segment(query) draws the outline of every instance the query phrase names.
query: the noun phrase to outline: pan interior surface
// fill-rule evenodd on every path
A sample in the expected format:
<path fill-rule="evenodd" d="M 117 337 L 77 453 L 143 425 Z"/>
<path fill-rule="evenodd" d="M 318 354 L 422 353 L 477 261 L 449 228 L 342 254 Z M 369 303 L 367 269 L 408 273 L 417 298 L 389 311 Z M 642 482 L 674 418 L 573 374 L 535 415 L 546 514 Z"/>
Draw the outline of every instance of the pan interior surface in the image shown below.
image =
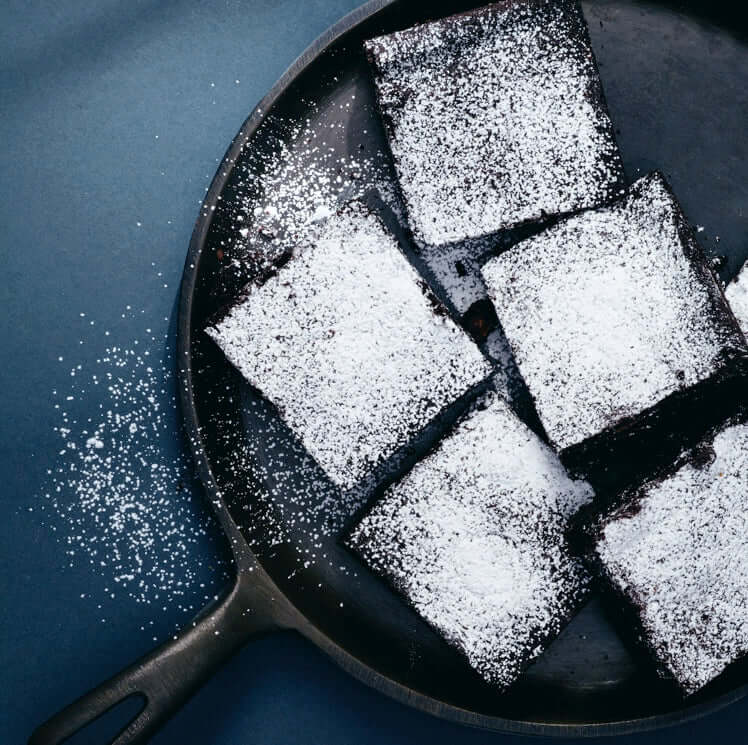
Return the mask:
<path fill-rule="evenodd" d="M 499 696 L 383 583 L 339 543 L 340 536 L 366 499 L 366 495 L 340 495 L 325 479 L 268 404 L 240 378 L 202 332 L 206 320 L 225 304 L 261 263 L 294 239 L 299 214 L 311 214 L 332 193 L 341 198 L 371 184 L 385 193 L 396 193 L 361 43 L 363 39 L 466 8 L 460 2 L 402 3 L 391 5 L 346 32 L 283 88 L 260 126 L 252 130 L 236 162 L 221 165 L 229 175 L 217 201 L 200 218 L 211 223 L 197 260 L 192 319 L 192 370 L 196 412 L 212 473 L 232 516 L 269 575 L 307 619 L 360 662 L 413 691 L 471 713 L 533 723 L 602 725 L 683 712 L 733 694 L 747 679 L 745 666 L 734 668 L 685 704 L 673 687 L 658 679 L 649 664 L 621 641 L 612 618 L 595 597 L 510 690 Z M 748 253 L 748 138 L 744 137 L 748 111 L 748 22 L 742 28 L 706 3 L 672 5 L 603 0 L 583 4 L 629 180 L 655 167 L 666 173 L 709 254 L 726 259 L 720 264 L 724 280 L 735 274 Z"/>

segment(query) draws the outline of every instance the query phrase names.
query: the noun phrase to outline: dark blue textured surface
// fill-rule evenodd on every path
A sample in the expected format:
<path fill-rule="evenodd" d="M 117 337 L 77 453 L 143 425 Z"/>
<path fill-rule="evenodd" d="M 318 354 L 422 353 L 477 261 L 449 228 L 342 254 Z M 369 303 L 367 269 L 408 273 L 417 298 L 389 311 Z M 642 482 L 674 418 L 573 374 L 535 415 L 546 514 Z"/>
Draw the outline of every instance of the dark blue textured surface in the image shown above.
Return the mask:
<path fill-rule="evenodd" d="M 292 61 L 320 32 L 357 4 L 357 0 L 160 0 L 99 0 L 95 4 L 70 0 L 4 0 L 0 14 L 0 204 L 4 277 L 0 289 L 2 360 L 0 367 L 0 473 L 4 482 L 0 528 L 0 745 L 23 743 L 33 727 L 71 699 L 136 658 L 189 618 L 189 611 L 175 603 L 140 605 L 124 595 L 108 597 L 106 579 L 84 562 L 69 567 L 64 544 L 56 541 L 40 510 L 47 469 L 54 466 L 60 438 L 53 432 L 53 389 L 66 384 L 70 368 L 57 360 L 90 363 L 106 342 L 98 329 L 110 329 L 111 339 L 124 345 L 141 331 L 132 318 L 120 318 L 126 305 L 145 311 L 136 323 L 167 334 L 182 264 L 199 203 L 217 162 L 249 111 Z M 464 730 L 402 707 L 348 678 L 315 649 L 294 636 L 280 635 L 253 643 L 231 662 L 155 740 L 160 743 L 233 745 L 283 743 L 497 743 L 509 745 L 525 741 Z M 746 702 L 699 722 L 669 732 L 625 738 L 632 745 L 663 743 L 742 742 Z M 217 588 L 219 571 L 207 565 L 197 570 L 210 591 Z M 222 547 L 208 536 L 192 552 L 210 557 Z M 199 605 L 206 590 L 191 589 L 181 606 Z M 97 321 L 95 330 L 80 320 L 81 313 Z M 173 455 L 181 447 L 174 421 Z M 93 413 L 97 398 L 85 401 Z"/>

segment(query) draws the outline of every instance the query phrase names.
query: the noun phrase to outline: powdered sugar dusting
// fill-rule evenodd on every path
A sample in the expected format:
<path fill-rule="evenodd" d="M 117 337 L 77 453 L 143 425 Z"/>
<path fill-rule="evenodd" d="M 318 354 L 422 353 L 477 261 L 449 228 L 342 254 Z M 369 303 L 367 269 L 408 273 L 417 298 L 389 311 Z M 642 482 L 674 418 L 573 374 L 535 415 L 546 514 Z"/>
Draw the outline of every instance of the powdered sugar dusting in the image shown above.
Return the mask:
<path fill-rule="evenodd" d="M 287 423 L 334 482 L 344 488 L 354 487 L 438 414 L 490 374 L 491 367 L 465 333 L 442 312 L 435 312 L 415 273 L 382 223 L 362 206 L 355 203 L 321 224 L 310 246 L 301 246 L 291 260 L 259 287 L 249 286 L 247 295 L 207 332 L 250 383 L 262 391 L 278 408 Z"/>
<path fill-rule="evenodd" d="M 686 465 L 670 476 L 645 486 L 637 497 L 638 511 L 624 510 L 613 515 L 604 527 L 596 551 L 610 581 L 636 604 L 645 639 L 661 664 L 675 679 L 686 693 L 693 693 L 719 674 L 731 662 L 748 652 L 748 439 L 748 423 L 730 425 L 713 440 L 714 460 L 707 465 Z"/>
<path fill-rule="evenodd" d="M 307 101 L 307 117 L 297 120 L 269 114 L 236 165 L 241 194 L 230 204 L 220 204 L 218 208 L 232 211 L 234 231 L 229 237 L 221 240 L 218 248 L 224 257 L 223 280 L 230 295 L 238 291 L 244 283 L 286 251 L 307 240 L 316 222 L 335 212 L 341 201 L 357 198 L 374 187 L 396 211 L 399 203 L 386 155 L 371 145 L 367 132 L 356 132 L 351 118 L 358 109 L 366 110 L 367 102 L 359 99 L 356 93 L 348 93 L 337 103 L 337 111 L 330 105 L 327 113 L 330 119 L 322 121 L 319 105 Z M 357 154 L 349 155 L 346 140 L 353 135 L 361 140 Z"/>
<path fill-rule="evenodd" d="M 744 264 L 739 274 L 726 288 L 725 294 L 732 310 L 736 317 L 745 335 L 748 336 L 748 264 Z"/>
<path fill-rule="evenodd" d="M 586 597 L 588 580 L 580 565 L 567 553 L 563 532 L 568 517 L 594 496 L 586 482 L 570 480 L 554 453 L 517 419 L 502 398 L 494 394 L 480 407 L 467 416 L 440 444 L 436 451 L 417 464 L 402 481 L 392 486 L 355 529 L 349 541 L 373 569 L 387 577 L 425 619 L 466 655 L 471 665 L 488 681 L 504 688 L 513 682 L 528 662 L 540 653 Z"/>
<path fill-rule="evenodd" d="M 76 363 L 69 368 L 69 383 L 54 392 L 54 408 L 59 417 L 54 429 L 60 436 L 60 449 L 56 465 L 49 471 L 41 508 L 48 516 L 45 521 L 64 547 L 71 566 L 86 563 L 103 578 L 104 596 L 127 596 L 140 603 L 164 605 L 172 604 L 187 612 L 195 610 L 212 597 L 216 586 L 229 575 L 211 527 L 211 520 L 193 483 L 191 463 L 179 446 L 180 432 L 172 369 L 172 351 L 167 336 L 146 328 L 144 334 L 120 344 L 105 330 L 100 355 L 93 361 Z M 129 308 L 121 315 L 135 325 L 143 325 L 143 316 Z M 94 344 L 93 329 L 87 333 L 86 346 Z M 87 319 L 84 323 L 89 329 L 94 322 Z"/>
<path fill-rule="evenodd" d="M 569 0 L 527 0 L 522 2 L 500 3 L 374 39 L 365 45 L 374 69 L 378 98 L 413 232 L 418 243 L 433 246 L 480 237 L 524 222 L 599 204 L 612 196 L 621 185 L 622 167 L 609 118 L 604 106 L 598 76 L 581 9 Z"/>
<path fill-rule="evenodd" d="M 536 402 L 538 413 L 552 442 L 560 449 L 575 445 L 628 417 L 636 416 L 671 394 L 709 378 L 724 367 L 727 353 L 745 349 L 745 342 L 727 314 L 715 310 L 716 280 L 705 267 L 698 268 L 699 257 L 691 258 L 682 233 L 684 222 L 678 206 L 659 173 L 640 179 L 620 202 L 570 218 L 488 262 L 483 272 L 500 321 L 512 347 L 519 368 Z"/>

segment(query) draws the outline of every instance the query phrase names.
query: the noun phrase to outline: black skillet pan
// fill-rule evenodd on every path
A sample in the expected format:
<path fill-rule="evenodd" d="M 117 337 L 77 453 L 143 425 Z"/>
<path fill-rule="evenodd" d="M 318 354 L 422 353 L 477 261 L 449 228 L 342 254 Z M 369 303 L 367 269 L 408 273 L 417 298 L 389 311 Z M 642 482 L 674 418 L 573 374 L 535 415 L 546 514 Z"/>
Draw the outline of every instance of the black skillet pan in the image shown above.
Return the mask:
<path fill-rule="evenodd" d="M 284 135 L 268 126 L 267 116 L 338 126 L 332 144 L 341 153 L 375 152 L 383 145 L 372 103 L 372 92 L 360 48 L 363 39 L 470 6 L 457 0 L 424 3 L 374 0 L 337 23 L 299 58 L 250 116 L 232 144 L 210 188 L 192 238 L 181 289 L 178 355 L 184 420 L 199 473 L 215 513 L 230 542 L 238 570 L 234 585 L 185 632 L 82 698 L 41 726 L 31 738 L 32 745 L 55 745 L 130 695 L 145 697 L 144 709 L 114 741 L 119 745 L 144 743 L 235 650 L 254 636 L 280 629 L 296 629 L 355 677 L 398 700 L 444 718 L 496 731 L 559 736 L 586 736 L 643 731 L 682 722 L 726 706 L 748 692 L 747 667 L 734 668 L 686 703 L 622 642 L 598 602 L 593 600 L 507 694 L 497 695 L 479 680 L 462 660 L 338 543 L 321 499 L 316 505 L 296 499 L 310 473 L 298 455 L 287 456 L 292 472 L 282 483 L 275 481 L 263 443 L 278 436 L 262 406 L 201 332 L 205 321 L 226 299 L 219 282 L 235 243 L 237 213 L 263 195 L 247 192 L 247 173 L 262 166 L 256 155 L 276 150 Z M 725 280 L 734 274 L 748 251 L 748 21 L 733 0 L 708 0 L 677 4 L 623 0 L 599 0 L 583 3 L 630 180 L 654 166 L 667 173 L 692 222 L 706 226 L 701 236 L 707 251 L 727 258 L 721 267 Z M 342 114 L 339 104 L 350 99 L 355 92 L 357 104 Z M 258 497 L 274 488 L 274 501 Z"/>

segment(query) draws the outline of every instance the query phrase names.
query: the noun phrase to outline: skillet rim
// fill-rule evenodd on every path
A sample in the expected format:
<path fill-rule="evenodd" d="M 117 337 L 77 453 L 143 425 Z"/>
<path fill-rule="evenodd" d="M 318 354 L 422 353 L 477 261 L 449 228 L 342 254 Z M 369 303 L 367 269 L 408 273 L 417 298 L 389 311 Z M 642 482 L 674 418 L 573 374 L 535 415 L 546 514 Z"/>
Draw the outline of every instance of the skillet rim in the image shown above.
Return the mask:
<path fill-rule="evenodd" d="M 370 687 L 408 706 L 453 722 L 499 733 L 553 737 L 590 737 L 622 735 L 655 730 L 695 720 L 730 705 L 748 694 L 748 683 L 707 701 L 675 711 L 642 718 L 596 723 L 559 723 L 517 720 L 485 715 L 440 701 L 397 682 L 364 663 L 348 652 L 301 613 L 271 579 L 231 516 L 218 488 L 202 438 L 195 399 L 191 353 L 193 300 L 200 271 L 200 262 L 218 202 L 241 152 L 258 130 L 275 104 L 302 73 L 343 36 L 388 7 L 407 0 L 370 0 L 340 19 L 306 48 L 253 109 L 232 141 L 217 170 L 204 199 L 192 233 L 180 287 L 177 332 L 177 375 L 183 424 L 197 472 L 213 512 L 226 536 L 238 570 L 237 582 L 246 581 L 241 577 L 251 570 L 253 581 L 269 587 L 275 600 L 275 609 L 261 609 L 277 620 L 278 628 L 293 628 L 328 654 L 342 669 Z M 666 0 L 659 5 L 673 6 Z M 484 3 L 476 0 L 476 7 Z"/>

